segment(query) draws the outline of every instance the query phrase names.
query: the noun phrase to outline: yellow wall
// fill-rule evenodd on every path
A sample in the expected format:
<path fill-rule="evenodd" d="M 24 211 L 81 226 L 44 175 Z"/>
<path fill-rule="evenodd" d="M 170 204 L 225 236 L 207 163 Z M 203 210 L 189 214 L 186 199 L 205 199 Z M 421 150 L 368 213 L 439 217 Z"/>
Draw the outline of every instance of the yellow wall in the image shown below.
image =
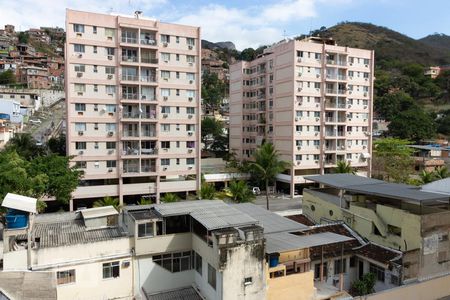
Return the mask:
<path fill-rule="evenodd" d="M 266 299 L 271 300 L 281 300 L 279 299 L 288 300 L 307 300 L 314 299 L 315 290 L 313 276 L 314 276 L 313 271 L 302 273 L 298 273 L 282 277 L 273 278 L 267 280 L 267 288 Z"/>

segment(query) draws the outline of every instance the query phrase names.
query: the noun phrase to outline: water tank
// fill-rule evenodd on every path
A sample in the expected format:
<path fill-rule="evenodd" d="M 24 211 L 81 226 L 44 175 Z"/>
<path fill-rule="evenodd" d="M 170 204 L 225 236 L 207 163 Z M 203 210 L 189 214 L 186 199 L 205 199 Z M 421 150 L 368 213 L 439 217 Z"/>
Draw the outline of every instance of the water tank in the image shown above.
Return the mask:
<path fill-rule="evenodd" d="M 276 267 L 278 264 L 279 259 L 278 255 L 271 255 L 269 261 L 269 267 Z"/>
<path fill-rule="evenodd" d="M 26 228 L 28 224 L 28 213 L 11 209 L 9 209 L 6 215 L 6 228 L 9 229 L 13 229 Z"/>
<path fill-rule="evenodd" d="M 0 119 L 5 120 L 10 120 L 10 115 L 5 113 L 0 113 Z"/>

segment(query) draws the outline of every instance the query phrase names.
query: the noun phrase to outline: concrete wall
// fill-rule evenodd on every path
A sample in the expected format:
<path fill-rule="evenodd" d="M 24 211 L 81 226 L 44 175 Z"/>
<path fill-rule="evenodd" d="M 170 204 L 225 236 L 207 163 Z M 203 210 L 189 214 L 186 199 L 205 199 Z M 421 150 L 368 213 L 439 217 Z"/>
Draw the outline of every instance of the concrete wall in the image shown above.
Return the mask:
<path fill-rule="evenodd" d="M 138 238 L 136 241 L 135 250 L 137 255 L 156 254 L 170 252 L 187 251 L 192 249 L 192 235 L 194 234 L 190 233 L 181 233 L 168 235 L 164 235 L 146 238 Z"/>
<path fill-rule="evenodd" d="M 296 299 L 300 300 L 310 300 L 314 299 L 314 294 L 315 290 L 313 277 L 315 272 L 311 271 L 310 272 L 298 273 L 282 277 L 267 279 L 267 292 L 266 299 L 271 300 L 277 300 L 281 299 L 286 300 L 292 300 Z"/>

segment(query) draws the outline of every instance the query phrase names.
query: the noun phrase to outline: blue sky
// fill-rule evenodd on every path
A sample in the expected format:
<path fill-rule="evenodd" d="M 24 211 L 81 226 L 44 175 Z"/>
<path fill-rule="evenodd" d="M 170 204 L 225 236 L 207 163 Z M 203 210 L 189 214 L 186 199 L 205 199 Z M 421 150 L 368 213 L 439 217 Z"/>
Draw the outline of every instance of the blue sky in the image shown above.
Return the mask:
<path fill-rule="evenodd" d="M 436 32 L 450 34 L 450 0 L 444 0 L 323 0 L 242 0 L 216 1 L 194 0 L 79 0 L 0 0 L 0 19 L 3 24 L 10 23 L 16 25 L 18 29 L 24 30 L 30 27 L 49 26 L 64 26 L 65 7 L 103 13 L 112 12 L 131 15 L 136 9 L 142 10 L 145 16 L 154 18 L 167 22 L 173 22 L 190 25 L 202 26 L 202 38 L 212 41 L 233 41 L 239 49 L 273 43 L 281 39 L 285 33 L 289 38 L 323 26 L 330 27 L 341 21 L 355 21 L 368 22 L 390 28 L 415 38 L 420 38 Z"/>

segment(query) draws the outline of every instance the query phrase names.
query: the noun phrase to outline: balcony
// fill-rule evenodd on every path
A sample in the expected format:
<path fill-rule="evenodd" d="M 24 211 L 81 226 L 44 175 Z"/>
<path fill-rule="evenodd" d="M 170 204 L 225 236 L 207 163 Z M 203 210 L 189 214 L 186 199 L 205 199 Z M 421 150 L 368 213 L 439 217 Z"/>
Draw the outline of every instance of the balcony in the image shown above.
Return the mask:
<path fill-rule="evenodd" d="M 142 133 L 141 137 L 156 137 L 156 130 L 143 130 Z"/>
<path fill-rule="evenodd" d="M 340 95 L 346 94 L 346 90 L 344 89 L 339 89 L 338 92 L 338 94 L 342 94 Z"/>
<path fill-rule="evenodd" d="M 133 100 L 139 100 L 139 98 L 138 93 L 122 93 L 122 97 L 121 97 L 122 99 Z"/>
<path fill-rule="evenodd" d="M 152 120 L 157 118 L 156 111 L 152 111 L 150 112 L 145 112 L 141 114 L 141 118 L 144 119 L 152 119 Z"/>
<path fill-rule="evenodd" d="M 132 148 L 128 147 L 128 148 L 123 150 L 122 153 L 123 156 L 138 155 L 140 154 L 139 148 Z"/>
<path fill-rule="evenodd" d="M 141 172 L 149 173 L 153 172 L 156 172 L 156 166 L 148 166 L 144 165 L 146 166 L 141 166 Z"/>
<path fill-rule="evenodd" d="M 125 62 L 138 62 L 138 56 L 122 56 L 122 61 Z"/>
<path fill-rule="evenodd" d="M 154 36 L 144 37 L 141 36 L 140 42 L 141 44 L 142 45 L 157 46 L 157 42 Z"/>
<path fill-rule="evenodd" d="M 135 37 L 131 37 L 123 36 L 121 37 L 121 41 L 122 43 L 133 44 L 137 44 L 138 42 L 137 38 Z"/>
<path fill-rule="evenodd" d="M 142 148 L 141 150 L 141 154 L 144 155 L 154 155 L 158 154 L 158 149 L 156 148 Z"/>
<path fill-rule="evenodd" d="M 136 75 L 132 75 L 122 74 L 121 79 L 124 81 L 138 81 L 138 76 Z"/>
<path fill-rule="evenodd" d="M 158 64 L 158 59 L 156 58 L 143 58 L 142 56 L 141 61 L 141 63 L 154 64 Z"/>
<path fill-rule="evenodd" d="M 157 99 L 155 94 L 142 94 L 141 96 L 141 100 L 150 101 L 156 101 Z"/>
<path fill-rule="evenodd" d="M 123 132 L 123 137 L 128 138 L 139 137 L 139 132 L 137 131 L 129 131 L 127 130 Z"/>
<path fill-rule="evenodd" d="M 156 75 L 141 75 L 141 82 L 155 83 L 157 82 L 157 78 Z"/>
<path fill-rule="evenodd" d="M 124 166 L 123 171 L 123 173 L 139 173 L 139 167 L 138 165 L 134 165 L 132 166 Z"/>
<path fill-rule="evenodd" d="M 138 119 L 140 117 L 140 113 L 137 111 L 135 112 L 123 112 L 123 118 L 132 119 Z"/>

